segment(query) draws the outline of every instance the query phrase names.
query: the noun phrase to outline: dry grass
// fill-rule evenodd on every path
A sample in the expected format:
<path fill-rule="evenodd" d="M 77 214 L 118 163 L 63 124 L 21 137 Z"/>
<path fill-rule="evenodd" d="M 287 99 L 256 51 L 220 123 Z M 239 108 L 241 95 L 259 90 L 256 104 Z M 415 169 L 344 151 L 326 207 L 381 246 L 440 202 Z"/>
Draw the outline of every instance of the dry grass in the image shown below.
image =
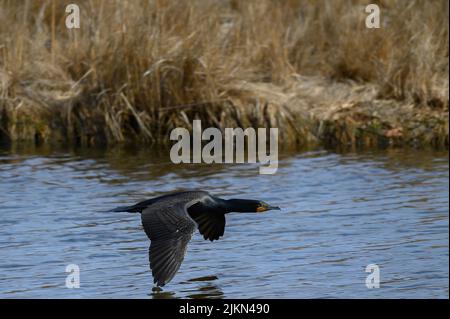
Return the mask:
<path fill-rule="evenodd" d="M 219 127 L 238 126 L 278 125 L 287 140 L 307 142 L 321 137 L 305 120 L 311 116 L 303 114 L 313 105 L 334 105 L 336 98 L 332 96 L 312 94 L 315 100 L 303 107 L 300 99 L 309 91 L 314 91 L 314 87 L 306 88 L 302 79 L 313 78 L 329 85 L 349 84 L 348 95 L 361 86 L 372 87 L 370 98 L 395 100 L 400 104 L 411 104 L 426 111 L 430 109 L 448 109 L 448 5 L 447 0 L 425 1 L 380 1 L 382 29 L 366 29 L 364 6 L 373 1 L 353 0 L 315 1 L 303 0 L 269 1 L 199 0 L 195 1 L 137 0 L 126 1 L 112 0 L 76 1 L 81 7 L 81 29 L 69 30 L 65 28 L 65 6 L 74 1 L 38 0 L 0 0 L 0 140 L 62 141 L 88 145 L 136 140 L 144 142 L 166 142 L 170 128 L 181 125 L 189 126 L 194 118 L 201 118 L 205 124 Z"/>

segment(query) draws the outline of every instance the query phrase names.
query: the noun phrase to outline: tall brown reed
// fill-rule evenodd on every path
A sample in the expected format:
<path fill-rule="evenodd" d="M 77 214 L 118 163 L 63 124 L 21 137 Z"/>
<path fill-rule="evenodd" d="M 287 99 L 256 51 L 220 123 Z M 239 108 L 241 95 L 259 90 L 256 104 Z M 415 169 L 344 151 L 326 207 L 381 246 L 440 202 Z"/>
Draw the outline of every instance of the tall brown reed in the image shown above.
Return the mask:
<path fill-rule="evenodd" d="M 377 86 L 378 98 L 412 102 L 418 106 L 435 106 L 448 109 L 448 2 L 444 0 L 428 1 L 380 1 L 382 27 L 376 30 L 364 28 L 365 5 L 374 1 L 357 0 L 311 1 L 307 0 L 193 1 L 144 0 L 123 1 L 113 0 L 91 0 L 77 1 L 81 10 L 81 28 L 70 30 L 65 27 L 65 6 L 73 1 L 18 1 L 0 0 L 0 136 L 10 139 L 60 140 L 88 144 L 123 141 L 133 139 L 149 142 L 166 140 L 169 129 L 180 125 L 189 126 L 193 118 L 200 118 L 209 126 L 277 124 L 296 133 L 290 136 L 301 134 L 293 114 L 284 107 L 283 94 L 294 94 L 299 75 L 330 79 L 335 82 L 350 81 Z M 321 102 L 333 104 L 333 98 Z"/>

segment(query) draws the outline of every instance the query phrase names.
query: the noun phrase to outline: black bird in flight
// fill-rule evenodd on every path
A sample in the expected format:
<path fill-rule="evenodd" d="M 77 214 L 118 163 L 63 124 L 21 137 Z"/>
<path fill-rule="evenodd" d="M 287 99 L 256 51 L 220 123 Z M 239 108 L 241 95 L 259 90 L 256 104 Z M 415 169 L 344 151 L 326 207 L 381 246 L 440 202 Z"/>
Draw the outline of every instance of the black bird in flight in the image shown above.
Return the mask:
<path fill-rule="evenodd" d="M 175 275 L 183 261 L 187 245 L 197 227 L 205 239 L 216 240 L 223 236 L 225 227 L 225 214 L 232 212 L 241 212 L 245 213 L 262 212 L 281 208 L 272 206 L 262 201 L 245 199 L 232 199 L 226 200 L 211 195 L 204 191 L 186 191 L 166 195 L 143 201 L 131 206 L 114 208 L 111 212 L 139 212 L 145 232 L 151 241 L 149 252 L 150 266 L 155 284 L 162 287 L 170 281 Z"/>

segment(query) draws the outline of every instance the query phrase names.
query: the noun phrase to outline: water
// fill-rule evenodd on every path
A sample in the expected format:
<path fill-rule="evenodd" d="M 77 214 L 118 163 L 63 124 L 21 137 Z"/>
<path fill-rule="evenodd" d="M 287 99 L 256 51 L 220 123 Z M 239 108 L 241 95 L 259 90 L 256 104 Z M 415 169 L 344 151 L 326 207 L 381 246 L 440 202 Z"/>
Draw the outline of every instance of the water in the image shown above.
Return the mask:
<path fill-rule="evenodd" d="M 449 298 L 449 178 L 448 153 L 440 152 L 405 150 L 337 154 L 322 150 L 282 154 L 277 174 L 262 176 L 254 165 L 193 165 L 177 166 L 168 162 L 167 151 L 115 149 L 104 151 L 60 151 L 36 150 L 32 152 L 3 150 L 0 155 L 0 297 L 7 298 L 169 298 L 173 297 L 206 298 L 382 298 Z M 228 214 L 225 236 L 216 242 L 204 241 L 198 233 L 194 235 L 180 270 L 171 283 L 160 292 L 152 291 L 152 280 L 148 265 L 148 240 L 141 227 L 139 215 L 123 213 L 104 213 L 98 211 L 129 204 L 171 191 L 196 188 L 204 189 L 223 197 L 257 198 L 281 206 L 282 210 L 258 214 Z M 66 289 L 66 267 L 76 263 L 80 269 L 80 289 Z M 377 264 L 380 270 L 380 288 L 368 289 L 365 284 L 368 264 Z"/>

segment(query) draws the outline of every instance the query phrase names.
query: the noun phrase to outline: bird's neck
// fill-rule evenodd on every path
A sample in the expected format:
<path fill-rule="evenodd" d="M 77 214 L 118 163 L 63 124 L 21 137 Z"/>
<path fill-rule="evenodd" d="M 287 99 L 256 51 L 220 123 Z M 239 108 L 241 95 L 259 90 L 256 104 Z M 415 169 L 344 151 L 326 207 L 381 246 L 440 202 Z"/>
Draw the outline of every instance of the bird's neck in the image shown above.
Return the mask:
<path fill-rule="evenodd" d="M 226 212 L 227 213 L 233 212 L 250 213 L 255 212 L 254 209 L 255 205 L 253 200 L 239 199 L 231 199 L 227 200 L 221 200 L 221 205 Z"/>

